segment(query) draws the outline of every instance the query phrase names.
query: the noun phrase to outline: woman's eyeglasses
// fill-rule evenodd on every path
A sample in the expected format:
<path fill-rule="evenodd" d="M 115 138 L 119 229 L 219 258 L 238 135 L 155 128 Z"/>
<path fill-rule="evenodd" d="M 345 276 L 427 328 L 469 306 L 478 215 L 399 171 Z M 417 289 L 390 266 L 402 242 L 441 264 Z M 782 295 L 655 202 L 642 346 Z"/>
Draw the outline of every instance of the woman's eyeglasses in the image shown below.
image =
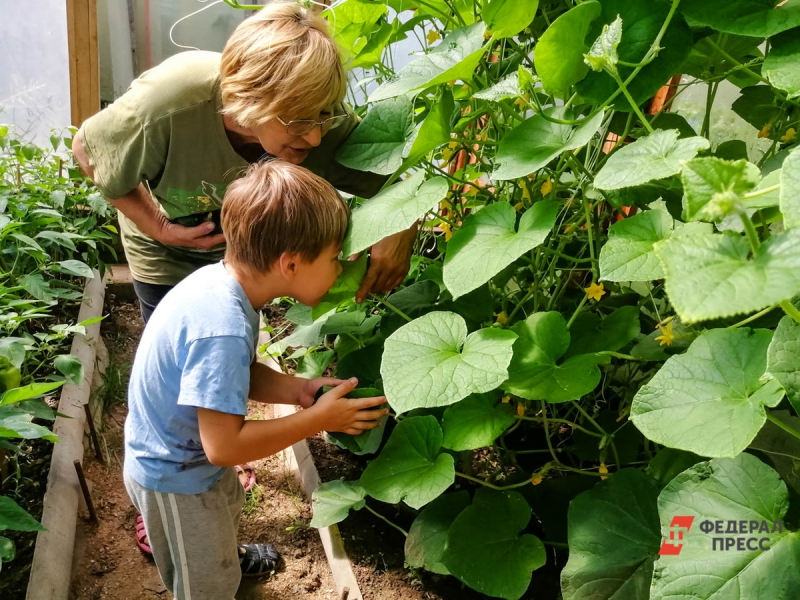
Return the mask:
<path fill-rule="evenodd" d="M 330 130 L 339 126 L 348 118 L 348 115 L 337 115 L 321 121 L 311 120 L 294 120 L 287 122 L 283 121 L 280 117 L 275 116 L 279 122 L 286 127 L 288 136 L 301 136 L 305 135 L 318 125 L 320 126 L 321 132 L 323 134 Z"/>

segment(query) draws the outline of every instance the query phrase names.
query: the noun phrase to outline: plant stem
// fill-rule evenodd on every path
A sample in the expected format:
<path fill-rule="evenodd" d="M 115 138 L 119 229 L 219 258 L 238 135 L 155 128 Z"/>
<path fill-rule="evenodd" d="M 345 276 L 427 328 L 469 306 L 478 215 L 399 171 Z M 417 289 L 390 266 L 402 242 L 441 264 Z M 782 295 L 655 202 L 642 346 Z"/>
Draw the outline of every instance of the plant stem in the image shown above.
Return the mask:
<path fill-rule="evenodd" d="M 752 250 L 753 254 L 757 252 L 760 246 L 760 241 L 754 225 L 752 221 L 746 213 L 740 213 L 740 217 L 744 226 L 745 231 Z"/>
<path fill-rule="evenodd" d="M 408 532 L 407 532 L 384 516 L 372 509 L 369 505 L 365 504 L 364 507 L 371 513 L 398 531 L 403 534 L 404 537 L 408 537 Z"/>
<path fill-rule="evenodd" d="M 617 471 L 618 470 L 622 469 L 617 450 L 613 439 L 613 435 L 609 435 L 583 408 L 578 402 L 572 400 L 572 403 L 585 418 L 600 432 L 609 439 L 609 444 L 610 444 L 615 458 Z"/>
<path fill-rule="evenodd" d="M 409 322 L 413 321 L 413 319 L 397 308 L 392 304 L 386 300 L 375 294 L 370 294 L 371 297 L 381 303 L 389 309 L 405 319 L 405 320 Z"/>
<path fill-rule="evenodd" d="M 781 188 L 781 184 L 776 184 L 760 190 L 757 190 L 743 195 L 741 199 L 749 199 L 768 194 L 777 191 Z"/>
<path fill-rule="evenodd" d="M 767 314 L 776 308 L 779 305 L 773 305 L 735 324 L 728 327 L 728 329 L 734 329 L 745 325 Z"/>
<path fill-rule="evenodd" d="M 622 80 L 617 72 L 608 72 L 615 80 L 624 95 L 630 104 L 633 110 L 637 115 L 642 123 L 649 133 L 653 133 L 654 130 L 630 94 L 625 83 Z"/>
<path fill-rule="evenodd" d="M 503 490 L 520 488 L 530 484 L 534 478 L 527 479 L 527 480 L 506 486 L 498 486 L 482 480 L 476 477 L 470 476 L 460 472 L 456 471 L 455 475 L 465 479 L 492 489 L 500 491 Z"/>
<path fill-rule="evenodd" d="M 767 419 L 780 428 L 797 438 L 800 439 L 800 432 L 789 425 L 776 418 L 770 411 L 767 411 L 766 414 Z"/>
<path fill-rule="evenodd" d="M 555 542 L 543 540 L 541 540 L 543 544 L 555 547 L 562 548 L 569 548 L 569 546 L 567 543 Z"/>
<path fill-rule="evenodd" d="M 600 351 L 596 354 L 606 355 L 618 358 L 634 361 L 641 362 L 641 360 L 631 355 L 627 354 L 620 353 L 612 351 Z"/>
<path fill-rule="evenodd" d="M 576 423 L 565 419 L 557 418 L 550 418 L 519 416 L 514 417 L 520 420 L 522 420 L 543 423 L 562 423 L 581 431 L 591 436 L 600 438 L 604 437 L 601 434 L 591 431 Z"/>
<path fill-rule="evenodd" d="M 800 323 L 800 312 L 789 300 L 785 300 L 780 303 L 781 307 L 786 314 L 792 318 L 795 322 Z"/>
<path fill-rule="evenodd" d="M 588 300 L 588 296 L 584 294 L 584 296 L 581 300 L 578 306 L 569 320 L 567 324 L 567 328 L 569 329 L 577 317 Z"/>

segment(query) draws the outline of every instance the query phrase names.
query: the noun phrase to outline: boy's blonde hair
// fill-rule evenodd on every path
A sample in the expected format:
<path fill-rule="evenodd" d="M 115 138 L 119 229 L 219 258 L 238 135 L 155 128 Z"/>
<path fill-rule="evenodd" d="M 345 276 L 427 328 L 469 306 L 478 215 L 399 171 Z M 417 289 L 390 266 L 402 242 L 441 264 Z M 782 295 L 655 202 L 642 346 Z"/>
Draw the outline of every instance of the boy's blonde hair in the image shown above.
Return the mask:
<path fill-rule="evenodd" d="M 330 183 L 304 168 L 276 159 L 272 159 L 251 165 L 244 177 L 236 180 L 227 188 L 221 212 L 221 224 L 226 237 L 227 245 L 225 257 L 236 265 L 260 272 L 267 272 L 284 252 L 297 253 L 308 262 L 312 262 L 327 248 L 333 245 L 341 245 L 347 232 L 350 209 Z"/>
<path fill-rule="evenodd" d="M 338 47 L 328 32 L 327 22 L 312 11 L 293 2 L 273 2 L 240 24 L 229 39 L 222 53 L 221 77 L 222 113 L 233 118 L 242 128 L 260 125 L 277 116 L 292 119 L 316 118 L 322 110 L 342 100 L 346 92 L 346 79 Z"/>

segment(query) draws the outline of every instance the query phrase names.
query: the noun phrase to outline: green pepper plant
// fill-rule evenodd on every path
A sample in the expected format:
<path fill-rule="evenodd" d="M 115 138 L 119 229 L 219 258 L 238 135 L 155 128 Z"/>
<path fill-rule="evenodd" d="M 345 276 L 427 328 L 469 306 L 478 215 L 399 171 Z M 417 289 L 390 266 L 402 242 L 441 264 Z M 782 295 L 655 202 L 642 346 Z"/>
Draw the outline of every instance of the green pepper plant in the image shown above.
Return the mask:
<path fill-rule="evenodd" d="M 7 126 L 0 126 L 0 472 L 0 530 L 37 531 L 43 528 L 18 502 L 17 488 L 21 475 L 19 464 L 27 456 L 29 440 L 59 441 L 50 428 L 33 420 L 55 420 L 55 413 L 42 397 L 68 382 L 79 383 L 83 378 L 83 367 L 79 358 L 68 353 L 72 334 L 83 333 L 90 322 L 74 323 L 86 279 L 94 276 L 93 269 L 105 270 L 104 256 L 115 257 L 114 245 L 118 231 L 111 222 L 115 214 L 112 208 L 81 175 L 69 153 L 74 130 L 50 136 L 51 148 L 43 148 L 16 138 Z M 12 539 L 0 535 L 0 564 L 14 560 L 17 550 Z"/>
<path fill-rule="evenodd" d="M 336 155 L 342 165 L 387 176 L 386 188 L 369 201 L 356 200 L 344 255 L 361 253 L 320 307 L 293 306 L 287 316 L 297 327 L 267 350 L 296 360 L 299 374 L 315 375 L 334 363 L 340 377 L 357 376 L 366 394 L 384 393 L 392 411 L 387 423 L 358 437 L 331 435 L 331 441 L 372 458 L 359 480 L 326 482 L 314 493 L 314 526 L 328 526 L 361 509 L 375 513 L 403 533 L 407 565 L 454 577 L 487 596 L 514 600 L 547 584 L 536 572 L 560 572 L 560 593 L 565 600 L 608 598 L 800 598 L 800 309 L 800 151 L 795 150 L 800 111 L 800 3 L 769 0 L 386 0 L 345 0 L 325 12 L 350 64 L 372 73 L 356 84 L 368 100 L 356 108 L 364 119 Z M 410 273 L 402 289 L 357 305 L 352 300 L 372 244 L 419 221 L 421 234 Z M 712 143 L 713 105 L 720 88 L 737 86 L 733 111 L 754 127 L 751 138 Z M 682 95 L 699 88 L 706 93 L 702 122 L 694 125 L 671 108 Z M 395 71 L 393 46 L 412 35 L 426 48 Z M 677 74 L 684 76 L 662 106 L 650 100 Z"/>

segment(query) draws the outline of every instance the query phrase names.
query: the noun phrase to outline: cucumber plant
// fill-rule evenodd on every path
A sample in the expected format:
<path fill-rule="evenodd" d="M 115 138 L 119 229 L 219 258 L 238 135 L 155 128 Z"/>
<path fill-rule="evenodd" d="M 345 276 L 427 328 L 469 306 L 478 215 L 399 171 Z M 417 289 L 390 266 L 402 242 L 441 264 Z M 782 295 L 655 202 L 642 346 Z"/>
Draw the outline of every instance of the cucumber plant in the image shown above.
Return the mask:
<path fill-rule="evenodd" d="M 296 359 L 299 373 L 316 374 L 335 361 L 337 376 L 358 376 L 362 386 L 382 390 L 392 410 L 387 425 L 356 440 L 336 435 L 336 442 L 372 458 L 359 480 L 326 482 L 314 493 L 314 526 L 330 525 L 363 508 L 383 517 L 380 503 L 403 504 L 416 515 L 408 524 L 391 523 L 404 534 L 407 565 L 453 576 L 487 596 L 514 600 L 537 588 L 537 570 L 549 562 L 560 571 L 560 591 L 565 600 L 589 598 L 787 598 L 800 596 L 800 376 L 800 151 L 795 150 L 800 114 L 800 3 L 769 0 L 526 0 L 346 0 L 325 11 L 351 65 L 371 70 L 358 84 L 368 99 L 357 109 L 364 119 L 336 156 L 342 165 L 387 176 L 387 185 L 375 198 L 356 203 L 344 251 L 352 255 L 420 220 L 419 250 L 403 288 L 356 306 L 350 299 L 367 263 L 351 262 L 335 294 L 314 310 L 297 304 L 287 315 L 298 327 L 267 350 Z M 753 127 L 751 138 L 718 142 L 711 134 L 714 99 L 725 86 L 737 88 L 733 110 Z M 694 124 L 670 108 L 695 87 L 707 92 L 701 120 Z M 745 548 L 730 536 L 743 521 L 771 524 L 763 546 Z M 402 68 L 393 69 L 392 46 L 414 34 L 426 48 Z M 685 75 L 661 104 L 652 98 L 677 74 Z M 676 534 L 671 528 L 676 515 L 696 523 Z M 683 553 L 662 552 L 665 542 Z"/>

